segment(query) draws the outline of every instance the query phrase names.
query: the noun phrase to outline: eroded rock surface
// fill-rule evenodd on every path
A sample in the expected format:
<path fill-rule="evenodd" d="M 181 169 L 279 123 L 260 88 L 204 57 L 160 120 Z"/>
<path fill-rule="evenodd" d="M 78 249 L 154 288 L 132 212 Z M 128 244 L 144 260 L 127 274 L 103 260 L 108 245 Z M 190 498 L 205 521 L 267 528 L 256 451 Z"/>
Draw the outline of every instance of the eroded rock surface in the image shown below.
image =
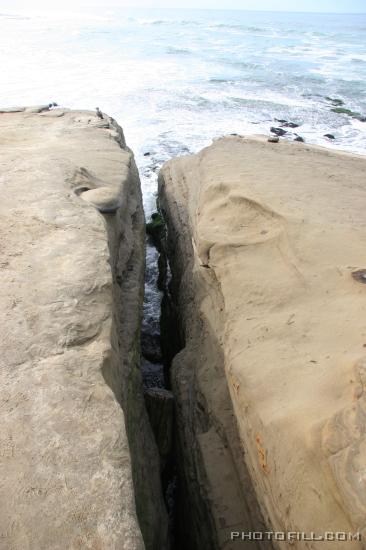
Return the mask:
<path fill-rule="evenodd" d="M 173 276 L 171 292 L 178 317 L 182 349 L 172 363 L 172 383 L 177 403 L 179 465 L 186 502 L 186 521 L 194 526 L 193 548 L 237 548 L 246 543 L 228 543 L 230 531 L 267 530 L 323 534 L 328 531 L 366 534 L 366 402 L 365 398 L 366 324 L 365 246 L 366 162 L 364 158 L 293 143 L 269 144 L 265 138 L 228 137 L 217 141 L 197 155 L 170 161 L 163 167 L 159 181 L 160 203 L 169 227 L 168 250 Z M 330 550 L 337 544 L 346 548 L 364 548 L 364 542 L 286 542 L 276 542 L 276 548 L 306 548 Z M 212 527 L 201 532 L 202 520 Z"/>
<path fill-rule="evenodd" d="M 1 257 L 0 314 L 0 401 L 1 415 L 0 450 L 0 550 L 122 550 L 165 549 L 167 528 L 159 481 L 159 460 L 144 406 L 139 367 L 139 335 L 144 269 L 144 221 L 138 175 L 131 151 L 126 147 L 122 131 L 113 119 L 99 120 L 93 112 L 55 109 L 49 112 L 35 108 L 0 114 Z"/>

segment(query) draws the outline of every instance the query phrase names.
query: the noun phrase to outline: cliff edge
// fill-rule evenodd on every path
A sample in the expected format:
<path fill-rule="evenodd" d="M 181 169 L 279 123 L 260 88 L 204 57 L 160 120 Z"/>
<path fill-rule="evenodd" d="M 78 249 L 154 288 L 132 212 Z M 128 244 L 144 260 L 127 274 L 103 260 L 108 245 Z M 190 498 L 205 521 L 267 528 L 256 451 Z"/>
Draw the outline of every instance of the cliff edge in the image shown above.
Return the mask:
<path fill-rule="evenodd" d="M 230 541 L 230 533 L 243 531 L 312 532 L 321 536 L 327 532 L 361 533 L 366 538 L 366 395 L 366 224 L 364 215 L 366 200 L 366 158 L 293 143 L 268 143 L 264 136 L 251 138 L 231 137 L 220 139 L 196 155 L 173 160 L 164 165 L 159 178 L 160 205 L 168 226 L 167 250 L 172 272 L 169 313 L 176 312 L 181 349 L 172 362 L 171 378 L 177 401 L 179 472 L 187 503 L 183 510 L 187 524 L 193 525 L 192 548 L 253 548 L 254 542 Z M 272 543 L 279 548 L 333 549 L 335 542 L 278 541 Z M 348 548 L 364 548 L 364 540 L 339 543 Z M 203 517 L 210 530 L 203 531 L 200 524 Z"/>
<path fill-rule="evenodd" d="M 5 550 L 80 550 L 140 550 L 166 547 L 166 520 L 160 487 L 158 455 L 144 408 L 139 367 L 139 338 L 144 270 L 144 222 L 139 179 L 132 153 L 126 146 L 121 128 L 109 116 L 99 119 L 93 112 L 43 108 L 17 108 L 0 114 L 0 140 L 2 153 L 0 177 L 2 196 L 0 203 L 1 245 L 0 397 L 1 419 L 0 452 L 0 549 Z"/>

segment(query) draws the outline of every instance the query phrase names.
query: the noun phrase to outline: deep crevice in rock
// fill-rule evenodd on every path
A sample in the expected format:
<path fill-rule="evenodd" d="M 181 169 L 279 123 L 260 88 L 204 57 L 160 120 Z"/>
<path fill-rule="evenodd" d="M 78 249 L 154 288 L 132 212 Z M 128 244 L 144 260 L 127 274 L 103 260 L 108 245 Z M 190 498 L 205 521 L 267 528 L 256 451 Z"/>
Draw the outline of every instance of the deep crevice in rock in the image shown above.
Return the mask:
<path fill-rule="evenodd" d="M 177 412 L 174 425 L 174 445 L 178 484 L 175 505 L 175 550 L 218 550 L 222 548 L 232 548 L 235 543 L 230 541 L 230 532 L 240 530 L 265 532 L 266 528 L 255 493 L 250 475 L 243 459 L 244 450 L 240 444 L 235 417 L 225 377 L 223 349 L 214 328 L 199 307 L 200 296 L 202 292 L 200 277 L 193 269 L 194 254 L 188 229 L 183 219 L 178 233 L 172 219 L 172 213 L 165 211 L 166 199 L 162 191 L 159 196 L 162 216 L 166 222 L 166 230 L 161 245 L 163 260 L 167 267 L 162 304 L 161 326 L 163 357 L 175 398 Z M 210 285 L 212 305 L 217 316 L 223 309 L 221 292 L 212 273 Z M 210 354 L 213 363 L 210 368 L 211 382 L 200 379 L 200 364 Z M 248 542 L 241 546 L 265 550 L 273 548 L 271 542 Z"/>
<path fill-rule="evenodd" d="M 161 335 L 160 302 L 154 306 L 158 308 L 156 317 L 149 314 L 149 310 L 145 306 L 141 335 L 141 367 L 144 389 L 145 403 L 158 450 L 159 450 L 161 483 L 169 519 L 169 529 L 170 549 L 176 548 L 174 533 L 175 529 L 176 483 L 177 485 L 174 442 L 174 397 L 170 389 L 169 373 L 166 367 Z M 164 234 L 160 230 L 149 232 L 149 222 L 147 226 L 146 245 L 145 298 L 145 302 L 149 301 L 150 293 L 157 295 L 162 291 L 165 283 L 164 264 L 162 258 L 161 240 Z"/>

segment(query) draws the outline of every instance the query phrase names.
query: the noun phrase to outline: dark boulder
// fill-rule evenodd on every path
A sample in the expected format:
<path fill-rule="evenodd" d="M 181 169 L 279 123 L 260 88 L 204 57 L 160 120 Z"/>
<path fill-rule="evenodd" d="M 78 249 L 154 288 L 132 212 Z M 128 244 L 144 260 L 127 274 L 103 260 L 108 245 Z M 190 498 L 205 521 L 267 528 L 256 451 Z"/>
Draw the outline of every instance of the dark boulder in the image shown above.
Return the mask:
<path fill-rule="evenodd" d="M 271 127 L 270 130 L 273 133 L 278 136 L 283 136 L 288 133 L 287 132 L 287 131 L 281 128 L 273 127 Z"/>
<path fill-rule="evenodd" d="M 143 357 L 153 364 L 161 363 L 163 359 L 162 357 L 161 344 L 161 339 L 159 334 L 149 332 L 149 328 L 143 328 L 141 332 L 141 350 Z"/>
<path fill-rule="evenodd" d="M 340 99 L 336 98 L 332 98 L 328 96 L 326 96 L 325 99 L 333 104 L 334 106 L 339 107 L 343 105 L 344 105 L 344 101 Z"/>
<path fill-rule="evenodd" d="M 157 212 L 156 212 L 151 215 L 151 221 L 146 224 L 146 232 L 151 238 L 154 244 L 159 251 L 161 248 L 161 240 L 164 236 L 165 232 L 165 224 L 163 219 L 161 215 Z"/>

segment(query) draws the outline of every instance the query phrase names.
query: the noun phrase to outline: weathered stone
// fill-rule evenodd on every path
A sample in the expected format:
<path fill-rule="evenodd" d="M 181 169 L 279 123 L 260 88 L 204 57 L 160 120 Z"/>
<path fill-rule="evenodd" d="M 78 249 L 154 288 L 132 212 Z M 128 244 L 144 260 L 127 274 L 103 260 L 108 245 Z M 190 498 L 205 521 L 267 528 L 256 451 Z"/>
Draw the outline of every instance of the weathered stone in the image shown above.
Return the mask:
<path fill-rule="evenodd" d="M 173 449 L 173 431 L 174 409 L 174 397 L 171 391 L 161 388 L 151 388 L 145 391 L 145 401 L 150 421 L 155 437 L 159 451 L 161 460 L 161 467 L 163 472 L 172 453 Z"/>
<path fill-rule="evenodd" d="M 270 129 L 271 132 L 280 137 L 281 137 L 287 134 L 287 131 L 282 128 L 272 127 Z"/>
<path fill-rule="evenodd" d="M 147 329 L 146 331 L 142 330 L 141 337 L 141 350 L 144 357 L 149 361 L 153 363 L 158 363 L 162 362 L 160 335 L 153 332 L 152 333 L 150 328 L 149 332 Z"/>
<path fill-rule="evenodd" d="M 335 107 L 337 108 L 332 108 L 331 111 L 338 114 L 344 114 L 356 119 L 362 122 L 366 121 L 366 117 L 363 116 L 359 113 L 346 108 L 340 107 Z"/>
<path fill-rule="evenodd" d="M 299 124 L 291 122 L 286 122 L 288 121 L 284 122 L 281 126 L 282 127 L 293 128 L 291 129 L 298 128 L 300 125 Z"/>
<path fill-rule="evenodd" d="M 230 542 L 230 531 L 360 532 L 364 537 L 366 512 L 363 470 L 366 463 L 365 385 L 366 375 L 365 336 L 366 332 L 365 253 L 366 226 L 363 222 L 366 199 L 365 175 L 366 161 L 360 157 L 309 146 L 303 147 L 284 141 L 279 148 L 269 147 L 265 137 L 224 138 L 195 155 L 165 163 L 159 177 L 159 201 L 167 223 L 169 260 L 172 271 L 170 298 L 177 313 L 181 349 L 172 362 L 171 377 L 176 403 L 176 440 L 179 478 L 179 516 L 189 549 L 255 547 L 253 542 Z M 334 550 L 334 542 L 312 541 L 313 550 Z M 347 542 L 347 548 L 362 550 L 365 543 L 355 540 Z M 280 545 L 302 550 L 305 543 L 297 540 Z"/>
<path fill-rule="evenodd" d="M 111 118 L 107 129 L 100 129 L 93 123 L 94 114 L 87 111 L 65 111 L 64 116 L 52 118 L 38 114 L 42 109 L 26 109 L 0 117 L 0 132 L 2 143 L 2 199 L 0 205 L 1 251 L 0 322 L 0 371 L 2 423 L 0 441 L 0 526 L 2 550 L 63 550 L 70 549 L 137 550 L 166 548 L 167 525 L 159 478 L 159 459 L 144 405 L 139 362 L 140 349 L 139 338 L 144 272 L 144 220 L 138 174 L 131 151 L 124 146 L 123 132 Z M 100 202 L 83 200 L 90 189 L 97 190 L 101 188 L 112 191 L 119 204 L 113 215 L 101 215 L 91 202 L 100 210 Z"/>
<path fill-rule="evenodd" d="M 327 95 L 325 99 L 330 102 L 335 106 L 339 107 L 344 105 L 344 101 L 338 98 L 332 98 L 328 96 Z"/>

